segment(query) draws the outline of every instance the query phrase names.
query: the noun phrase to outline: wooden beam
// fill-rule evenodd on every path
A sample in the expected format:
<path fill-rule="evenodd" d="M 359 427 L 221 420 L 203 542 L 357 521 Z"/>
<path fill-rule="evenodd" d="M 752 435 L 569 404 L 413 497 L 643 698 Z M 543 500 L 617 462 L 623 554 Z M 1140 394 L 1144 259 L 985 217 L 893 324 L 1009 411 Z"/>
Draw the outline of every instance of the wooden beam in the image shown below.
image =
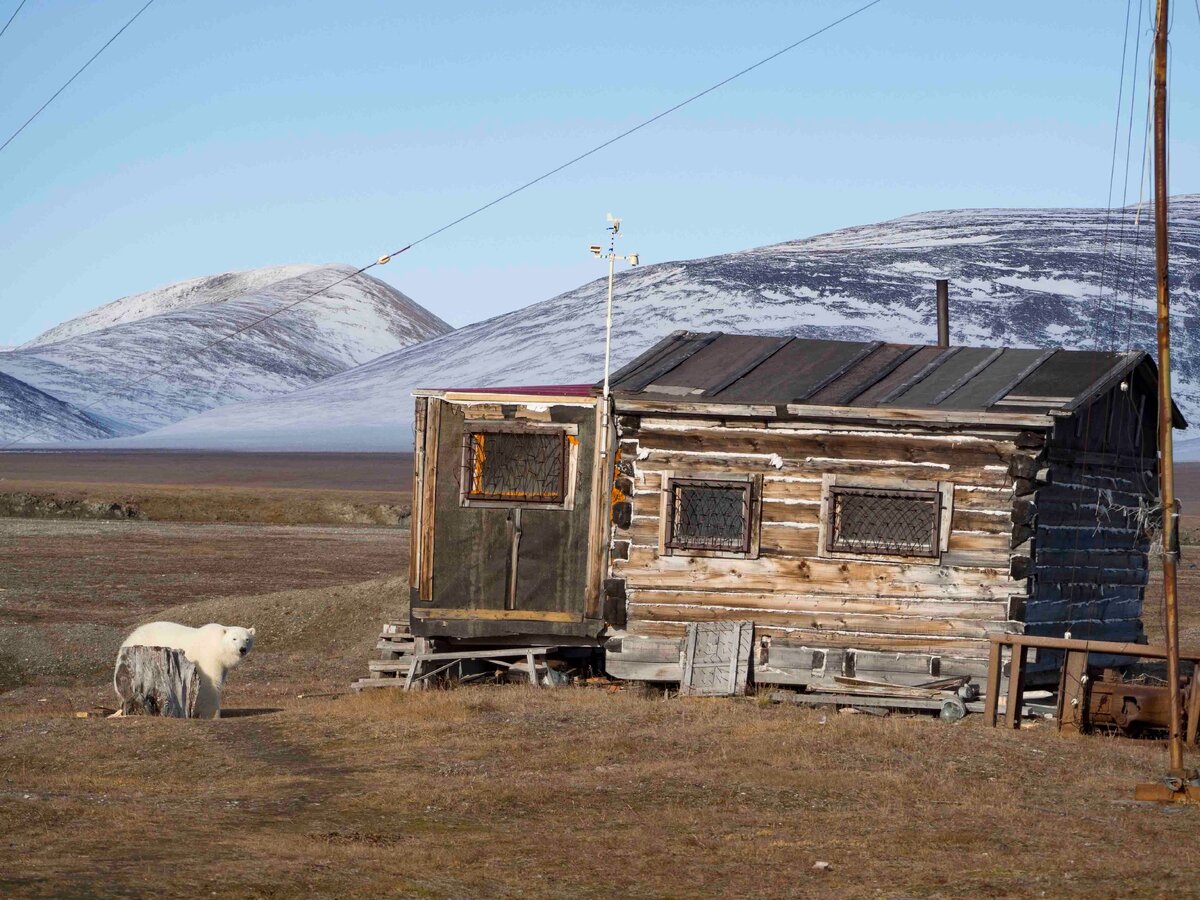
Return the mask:
<path fill-rule="evenodd" d="M 413 618 L 420 620 L 432 619 L 441 620 L 536 621 L 551 622 L 582 622 L 580 615 L 570 612 L 509 609 L 453 608 L 420 608 L 411 610 Z"/>
<path fill-rule="evenodd" d="M 1153 659 L 1167 659 L 1167 650 L 1166 646 L 1133 643 L 1061 638 L 1022 634 L 992 634 L 990 640 L 1013 646 L 1020 644 L 1029 648 L 1075 650 L 1080 650 L 1090 653 L 1097 653 Z M 1186 651 L 1180 653 L 1180 660 L 1200 662 L 1200 651 Z"/>

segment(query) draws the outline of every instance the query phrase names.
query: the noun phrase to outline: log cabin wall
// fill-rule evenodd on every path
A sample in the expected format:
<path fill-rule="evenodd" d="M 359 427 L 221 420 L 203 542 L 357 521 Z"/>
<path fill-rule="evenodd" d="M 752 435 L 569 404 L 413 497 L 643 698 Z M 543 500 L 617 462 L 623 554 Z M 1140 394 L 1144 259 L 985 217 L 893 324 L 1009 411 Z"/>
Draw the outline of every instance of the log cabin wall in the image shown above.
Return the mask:
<path fill-rule="evenodd" d="M 994 427 L 955 431 L 912 425 L 868 425 L 799 420 L 735 420 L 688 416 L 620 416 L 610 590 L 625 599 L 627 633 L 609 669 L 632 677 L 672 677 L 669 658 L 690 621 L 753 620 L 759 645 L 756 680 L 808 683 L 795 667 L 866 677 L 984 674 L 990 633 L 1022 630 L 1021 615 L 1028 593 L 1028 565 L 1013 565 L 1013 505 L 1015 481 L 1032 471 L 1045 447 L 1044 435 Z M 842 484 L 943 484 L 952 507 L 941 558 L 832 557 L 821 548 L 823 492 L 834 477 Z M 758 554 L 736 558 L 664 553 L 664 487 L 667 478 L 750 476 L 760 484 Z M 643 659 L 651 668 L 628 664 Z"/>
<path fill-rule="evenodd" d="M 1072 417 L 1060 421 L 1049 439 L 1045 465 L 1024 513 L 1033 531 L 1033 558 L 1031 594 L 1026 610 L 1027 633 L 1113 641 L 1144 642 L 1143 605 L 1150 564 L 1150 534 L 1158 522 L 1155 404 L 1151 385 L 1141 378 L 1130 378 Z M 1056 666 L 1056 656 L 1047 653 L 1040 666 Z"/>

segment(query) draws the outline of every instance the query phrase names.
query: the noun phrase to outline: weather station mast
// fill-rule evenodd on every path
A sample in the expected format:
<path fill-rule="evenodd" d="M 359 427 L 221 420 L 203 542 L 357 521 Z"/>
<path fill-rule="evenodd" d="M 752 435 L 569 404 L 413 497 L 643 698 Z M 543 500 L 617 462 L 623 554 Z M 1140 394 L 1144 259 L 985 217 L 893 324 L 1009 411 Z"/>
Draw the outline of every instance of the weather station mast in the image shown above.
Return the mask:
<path fill-rule="evenodd" d="M 600 440 L 600 451 L 601 459 L 606 461 L 608 454 L 610 415 L 610 382 L 611 341 L 613 318 L 613 298 L 615 265 L 618 260 L 626 262 L 631 266 L 638 266 L 639 258 L 637 253 L 622 255 L 615 253 L 615 242 L 620 233 L 621 219 L 607 213 L 609 239 L 607 253 L 600 244 L 590 245 L 589 249 L 593 256 L 608 261 L 608 272 L 603 383 L 602 396 L 602 426 Z"/>

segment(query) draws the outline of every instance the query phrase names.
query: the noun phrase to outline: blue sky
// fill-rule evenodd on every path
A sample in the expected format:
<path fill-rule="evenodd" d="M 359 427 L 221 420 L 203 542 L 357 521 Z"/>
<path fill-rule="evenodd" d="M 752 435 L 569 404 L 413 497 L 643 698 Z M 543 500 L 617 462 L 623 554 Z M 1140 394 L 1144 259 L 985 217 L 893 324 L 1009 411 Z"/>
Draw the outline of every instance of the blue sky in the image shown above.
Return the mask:
<path fill-rule="evenodd" d="M 859 6 L 863 0 L 792 2 L 421 4 L 399 2 L 283 0 L 159 0 L 0 157 L 0 345 L 16 343 L 102 302 L 193 276 L 287 262 L 367 263 Z M 1127 3 L 1114 0 L 984 3 L 885 0 L 880 5 L 644 131 L 374 271 L 457 326 L 543 299 L 601 274 L 585 247 L 601 238 L 606 211 L 625 217 L 628 249 L 647 262 L 712 255 L 930 209 L 1001 206 L 1105 206 Z M 30 0 L 0 41 L 0 140 L 8 135 L 145 1 Z M 1172 36 L 1172 193 L 1200 191 L 1200 16 L 1192 4 L 1176 0 Z M 1149 34 L 1143 32 L 1134 135 L 1135 171 L 1140 158 Z M 19 0 L 0 0 L 1 22 Z"/>

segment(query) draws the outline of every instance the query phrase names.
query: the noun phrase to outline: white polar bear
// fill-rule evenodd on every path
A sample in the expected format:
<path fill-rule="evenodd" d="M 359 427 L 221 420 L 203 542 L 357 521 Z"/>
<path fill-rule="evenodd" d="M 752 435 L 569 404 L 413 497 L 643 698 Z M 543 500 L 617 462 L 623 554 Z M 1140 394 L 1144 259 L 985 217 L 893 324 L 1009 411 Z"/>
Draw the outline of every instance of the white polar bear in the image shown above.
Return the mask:
<path fill-rule="evenodd" d="M 153 622 L 139 627 L 123 642 L 122 647 L 138 645 L 161 647 L 182 650 L 186 658 L 195 664 L 200 674 L 200 685 L 193 715 L 198 718 L 219 718 L 222 690 L 228 672 L 237 666 L 252 648 L 255 636 L 255 628 L 228 627 L 213 623 L 196 628 L 169 622 Z"/>

